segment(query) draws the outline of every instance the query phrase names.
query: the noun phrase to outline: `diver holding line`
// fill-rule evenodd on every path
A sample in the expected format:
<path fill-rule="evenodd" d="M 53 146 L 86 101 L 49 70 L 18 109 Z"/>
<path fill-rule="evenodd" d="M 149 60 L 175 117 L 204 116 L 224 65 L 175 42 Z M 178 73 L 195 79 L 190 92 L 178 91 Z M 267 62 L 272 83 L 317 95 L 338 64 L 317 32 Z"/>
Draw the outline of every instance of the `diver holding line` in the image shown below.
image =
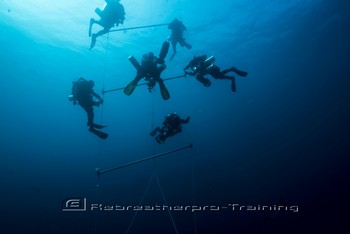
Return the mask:
<path fill-rule="evenodd" d="M 247 72 L 239 70 L 235 67 L 232 67 L 228 69 L 222 70 L 216 65 L 214 63 L 215 59 L 213 56 L 207 57 L 207 55 L 203 55 L 199 56 L 195 56 L 184 68 L 184 72 L 188 75 L 195 76 L 197 80 L 203 84 L 204 86 L 208 87 L 211 85 L 211 81 L 207 78 L 206 79 L 205 75 L 211 75 L 213 78 L 218 79 L 224 79 L 231 80 L 231 88 L 232 92 L 236 92 L 236 86 L 235 77 L 226 75 L 227 73 L 232 72 L 233 72 L 242 77 L 246 77 L 248 74 Z M 190 69 L 193 71 L 188 71 L 188 69 Z"/>
<path fill-rule="evenodd" d="M 94 84 L 94 80 L 87 80 L 83 78 L 79 78 L 77 81 L 73 82 L 72 90 L 72 94 L 69 96 L 69 100 L 73 102 L 74 105 L 78 104 L 84 109 L 87 114 L 87 126 L 89 127 L 89 131 L 96 135 L 102 139 L 106 139 L 109 135 L 99 130 L 107 126 L 94 123 L 94 113 L 93 106 L 99 106 L 103 104 L 103 100 L 100 95 L 99 95 L 93 90 Z M 97 101 L 94 100 L 93 97 L 97 98 L 99 100 Z"/>

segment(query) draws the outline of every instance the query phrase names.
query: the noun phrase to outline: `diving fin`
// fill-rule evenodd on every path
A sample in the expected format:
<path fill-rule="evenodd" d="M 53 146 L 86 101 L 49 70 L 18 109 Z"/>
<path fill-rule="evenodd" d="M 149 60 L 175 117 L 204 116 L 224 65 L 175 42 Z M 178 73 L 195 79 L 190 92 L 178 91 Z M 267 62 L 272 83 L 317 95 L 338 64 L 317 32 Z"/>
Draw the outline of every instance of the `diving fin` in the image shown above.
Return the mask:
<path fill-rule="evenodd" d="M 134 67 L 137 71 L 139 71 L 141 67 L 140 63 L 138 62 L 134 56 L 129 56 L 128 59 L 130 62 Z"/>
<path fill-rule="evenodd" d="M 161 82 L 159 82 L 160 89 L 162 98 L 165 100 L 171 99 L 170 98 L 170 94 L 168 90 L 164 84 L 163 81 Z"/>
<path fill-rule="evenodd" d="M 162 47 L 159 55 L 159 59 L 158 59 L 160 63 L 164 63 L 164 60 L 167 55 L 170 45 L 171 44 L 167 41 L 164 41 L 162 45 Z"/>
<path fill-rule="evenodd" d="M 93 127 L 93 128 L 100 129 L 107 127 L 106 125 L 102 125 L 96 124 L 94 122 Z"/>
<path fill-rule="evenodd" d="M 231 83 L 231 88 L 232 92 L 236 92 L 236 85 L 235 78 L 232 78 Z"/>
<path fill-rule="evenodd" d="M 106 139 L 108 136 L 108 134 L 93 128 L 89 128 L 90 133 L 91 132 L 102 139 Z"/>
<path fill-rule="evenodd" d="M 91 39 L 90 51 L 91 49 L 92 51 L 93 46 L 94 47 L 96 43 L 96 34 L 92 34 Z"/>
<path fill-rule="evenodd" d="M 129 94 L 130 96 L 136 87 L 137 85 L 137 83 L 136 83 L 134 81 L 130 82 L 126 87 L 125 86 L 124 93 L 129 96 Z"/>

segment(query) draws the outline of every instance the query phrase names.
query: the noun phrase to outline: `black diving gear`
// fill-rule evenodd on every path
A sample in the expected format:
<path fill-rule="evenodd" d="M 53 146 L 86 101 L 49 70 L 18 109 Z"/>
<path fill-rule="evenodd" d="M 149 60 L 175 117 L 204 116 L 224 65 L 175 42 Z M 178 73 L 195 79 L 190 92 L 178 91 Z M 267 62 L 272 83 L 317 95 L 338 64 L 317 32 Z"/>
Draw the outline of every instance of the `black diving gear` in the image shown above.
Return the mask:
<path fill-rule="evenodd" d="M 103 103 L 103 99 L 93 90 L 94 84 L 95 83 L 91 80 L 88 81 L 83 78 L 79 78 L 77 81 L 73 82 L 72 90 L 72 94 L 69 97 L 70 100 L 72 100 L 74 105 L 78 104 L 84 109 L 87 114 L 87 126 L 89 127 L 89 131 L 93 133 L 99 137 L 105 140 L 108 136 L 108 134 L 95 129 L 101 129 L 107 126 L 105 126 L 94 123 L 94 113 L 93 106 L 99 106 Z M 93 97 L 97 98 L 98 100 L 99 101 L 94 100 Z"/>
<path fill-rule="evenodd" d="M 165 119 L 163 122 L 163 126 L 161 127 L 156 127 L 150 134 L 151 136 L 155 136 L 158 132 L 159 133 L 155 138 L 157 142 L 157 143 L 161 144 L 165 142 L 165 141 L 168 137 L 176 135 L 178 133 L 182 132 L 182 124 L 186 124 L 190 121 L 190 117 L 185 118 L 187 119 L 181 119 L 179 115 L 175 112 L 176 113 L 169 114 Z"/>
<path fill-rule="evenodd" d="M 244 71 L 238 70 L 237 68 L 233 67 L 221 71 L 219 67 L 218 66 L 214 64 L 215 60 L 216 59 L 212 56 L 211 55 L 208 59 L 206 55 L 202 55 L 200 56 L 196 56 L 190 61 L 188 65 L 185 66 L 184 70 L 187 75 L 195 76 L 197 80 L 203 84 L 204 86 L 208 87 L 211 85 L 211 81 L 207 78 L 204 76 L 208 74 L 212 76 L 213 78 L 218 79 L 224 79 L 231 80 L 231 90 L 236 93 L 236 86 L 235 77 L 233 76 L 225 75 L 229 72 L 234 72 L 238 75 L 242 77 L 246 77 L 248 73 Z M 188 69 L 190 69 L 193 71 L 188 71 Z"/>
<path fill-rule="evenodd" d="M 167 54 L 169 47 L 169 42 L 164 42 L 161 49 L 160 54 L 158 58 L 151 52 L 144 54 L 142 58 L 141 65 L 138 63 L 136 59 L 132 56 L 129 57 L 129 61 L 130 61 L 137 71 L 137 73 L 133 81 L 128 84 L 124 90 L 125 95 L 131 95 L 134 90 L 138 84 L 138 83 L 143 77 L 148 83 L 148 88 L 150 92 L 158 81 L 162 97 L 164 100 L 168 100 L 170 98 L 170 94 L 165 85 L 164 82 L 160 76 L 163 71 L 165 70 L 166 66 L 164 60 Z"/>

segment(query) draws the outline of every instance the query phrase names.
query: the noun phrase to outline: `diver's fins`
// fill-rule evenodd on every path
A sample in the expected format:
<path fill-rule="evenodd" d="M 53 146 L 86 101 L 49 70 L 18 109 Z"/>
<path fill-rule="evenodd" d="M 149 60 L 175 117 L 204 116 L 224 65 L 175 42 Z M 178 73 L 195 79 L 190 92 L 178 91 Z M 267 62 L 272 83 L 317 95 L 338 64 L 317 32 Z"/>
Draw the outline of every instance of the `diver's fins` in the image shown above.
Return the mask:
<path fill-rule="evenodd" d="M 106 125 L 101 125 L 93 123 L 93 128 L 101 129 L 107 127 Z"/>
<path fill-rule="evenodd" d="M 108 134 L 93 128 L 89 128 L 90 133 L 91 132 L 102 139 L 106 139 L 108 136 Z"/>
<path fill-rule="evenodd" d="M 162 47 L 159 55 L 159 59 L 160 63 L 164 63 L 164 60 L 167 55 L 170 45 L 171 44 L 167 41 L 164 41 L 162 45 Z"/>
<path fill-rule="evenodd" d="M 163 80 L 162 82 L 159 82 L 160 89 L 162 98 L 165 100 L 171 99 L 170 98 L 170 94 L 168 90 L 164 84 Z"/>
<path fill-rule="evenodd" d="M 246 77 L 248 73 L 244 71 L 238 70 L 238 69 L 234 67 L 233 66 L 230 70 L 234 72 L 238 75 L 242 77 Z"/>
<path fill-rule="evenodd" d="M 235 78 L 232 78 L 231 83 L 231 88 L 232 92 L 236 92 L 236 85 Z"/>
<path fill-rule="evenodd" d="M 124 93 L 129 96 L 129 94 L 130 96 L 136 87 L 137 85 L 137 83 L 136 83 L 134 81 L 130 82 L 126 87 L 125 86 Z"/>
<path fill-rule="evenodd" d="M 186 43 L 185 46 L 187 49 L 192 49 L 192 46 L 191 45 Z"/>
<path fill-rule="evenodd" d="M 138 72 L 141 68 L 141 65 L 140 64 L 136 59 L 134 56 L 129 56 L 128 59 Z"/>
<path fill-rule="evenodd" d="M 95 46 L 96 42 L 96 34 L 92 34 L 91 39 L 90 49 L 91 51 L 94 46 Z"/>

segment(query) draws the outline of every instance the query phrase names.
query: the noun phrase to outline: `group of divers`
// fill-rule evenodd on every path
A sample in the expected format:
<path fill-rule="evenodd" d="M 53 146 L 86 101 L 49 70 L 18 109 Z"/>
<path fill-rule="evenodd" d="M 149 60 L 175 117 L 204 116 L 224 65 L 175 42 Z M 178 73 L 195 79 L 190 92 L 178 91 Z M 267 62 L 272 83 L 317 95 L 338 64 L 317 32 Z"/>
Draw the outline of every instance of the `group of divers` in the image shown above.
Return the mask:
<path fill-rule="evenodd" d="M 148 52 L 142 56 L 141 65 L 132 55 L 128 58 L 137 71 L 135 78 L 123 89 L 126 95 L 131 95 L 137 86 L 139 81 L 144 78 L 150 91 L 158 82 L 162 98 L 166 101 L 171 97 L 160 74 L 166 69 L 165 60 L 171 43 L 173 51 L 170 61 L 175 57 L 177 44 L 188 49 L 193 47 L 184 40 L 183 32 L 187 29 L 182 22 L 175 18 L 167 27 L 172 31 L 169 39 L 163 43 L 158 57 L 155 56 L 153 52 Z M 87 80 L 80 77 L 77 81 L 73 82 L 72 93 L 68 98 L 72 101 L 74 105 L 79 104 L 85 111 L 87 115 L 89 131 L 96 135 L 102 139 L 106 139 L 109 135 L 101 130 L 106 126 L 94 123 L 94 112 L 93 107 L 103 105 L 103 99 L 93 90 L 94 84 L 94 80 Z M 193 76 L 206 87 L 211 86 L 211 81 L 204 76 L 209 75 L 216 79 L 222 79 L 231 80 L 231 91 L 236 92 L 236 84 L 234 75 L 226 75 L 231 71 L 242 77 L 246 77 L 248 73 L 233 67 L 223 70 L 214 64 L 215 59 L 213 56 L 201 55 L 193 58 L 184 68 L 184 76 L 188 75 Z M 100 20 L 90 19 L 89 36 L 91 40 L 90 50 L 95 46 L 96 40 L 99 36 L 109 33 L 111 28 L 123 23 L 125 18 L 125 12 L 124 7 L 119 0 L 105 0 L 106 3 L 103 9 L 96 8 L 95 11 L 100 18 Z M 162 126 L 156 128 L 149 134 L 154 137 L 159 144 L 164 143 L 167 138 L 183 131 L 181 125 L 189 122 L 190 117 L 183 119 L 175 112 L 166 116 Z M 92 27 L 96 23 L 104 28 L 98 32 L 92 34 Z"/>

